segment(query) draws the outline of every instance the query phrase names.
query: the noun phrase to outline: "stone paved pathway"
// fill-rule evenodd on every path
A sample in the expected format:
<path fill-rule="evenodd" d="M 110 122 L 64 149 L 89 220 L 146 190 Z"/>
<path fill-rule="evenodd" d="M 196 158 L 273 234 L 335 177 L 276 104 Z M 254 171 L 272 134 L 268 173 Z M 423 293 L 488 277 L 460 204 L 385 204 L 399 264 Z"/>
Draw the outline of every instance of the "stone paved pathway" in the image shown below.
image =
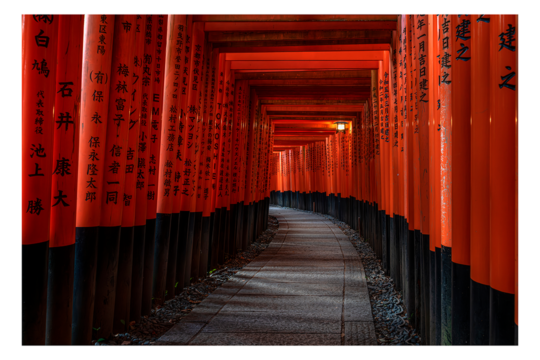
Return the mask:
<path fill-rule="evenodd" d="M 365 274 L 361 260 L 346 235 L 333 223 L 318 215 L 270 206 L 270 214 L 279 220 L 279 229 L 273 241 L 265 251 L 209 296 L 187 316 L 161 337 L 158 342 L 182 345 L 376 345 L 376 340 Z"/>

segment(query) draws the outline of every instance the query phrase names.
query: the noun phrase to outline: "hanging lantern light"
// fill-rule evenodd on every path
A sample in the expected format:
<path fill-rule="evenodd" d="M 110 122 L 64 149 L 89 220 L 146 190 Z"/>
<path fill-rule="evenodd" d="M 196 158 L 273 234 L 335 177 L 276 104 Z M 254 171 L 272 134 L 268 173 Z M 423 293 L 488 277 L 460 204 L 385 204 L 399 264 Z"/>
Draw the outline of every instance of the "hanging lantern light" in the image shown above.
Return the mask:
<path fill-rule="evenodd" d="M 344 133 L 345 133 L 346 129 L 346 126 L 347 122 L 336 122 L 334 123 L 336 126 L 336 134 L 341 132 Z"/>

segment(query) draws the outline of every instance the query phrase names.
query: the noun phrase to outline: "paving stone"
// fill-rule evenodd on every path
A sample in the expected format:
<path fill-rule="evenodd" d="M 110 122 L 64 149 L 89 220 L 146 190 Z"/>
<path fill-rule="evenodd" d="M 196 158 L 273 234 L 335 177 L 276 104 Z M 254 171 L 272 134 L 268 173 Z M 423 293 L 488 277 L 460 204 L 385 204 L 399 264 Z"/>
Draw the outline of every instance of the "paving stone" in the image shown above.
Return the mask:
<path fill-rule="evenodd" d="M 343 293 L 343 284 L 338 284 L 290 282 L 285 283 L 268 279 L 251 279 L 238 293 L 238 295 L 262 295 L 266 294 L 271 295 L 290 295 L 329 296 Z"/>
<path fill-rule="evenodd" d="M 160 342 L 166 342 L 180 345 L 184 345 L 188 343 L 206 324 L 205 322 L 192 322 L 182 321 L 174 326 L 162 336 L 159 339 Z"/>
<path fill-rule="evenodd" d="M 230 312 L 255 311 L 274 311 L 278 312 L 287 311 L 295 311 L 320 312 L 332 316 L 339 316 L 343 309 L 343 296 L 340 294 L 336 296 L 283 296 L 261 295 L 240 295 L 236 296 L 232 299 L 221 309 L 221 313 Z"/>
<path fill-rule="evenodd" d="M 273 333 L 277 332 L 284 333 L 330 333 L 341 334 L 341 312 L 335 314 L 317 311 L 313 313 L 305 311 L 294 312 L 292 311 L 283 311 L 281 312 L 239 312 L 219 313 L 203 328 L 202 332 L 206 333 L 219 332 L 258 332 Z"/>
<path fill-rule="evenodd" d="M 373 322 L 345 322 L 345 345 L 377 345 L 376 341 L 376 337 L 375 330 Z"/>
<path fill-rule="evenodd" d="M 189 345 L 279 345 L 327 345 L 341 345 L 341 338 L 340 334 L 309 334 L 287 333 L 280 334 L 254 333 L 200 333 Z"/>

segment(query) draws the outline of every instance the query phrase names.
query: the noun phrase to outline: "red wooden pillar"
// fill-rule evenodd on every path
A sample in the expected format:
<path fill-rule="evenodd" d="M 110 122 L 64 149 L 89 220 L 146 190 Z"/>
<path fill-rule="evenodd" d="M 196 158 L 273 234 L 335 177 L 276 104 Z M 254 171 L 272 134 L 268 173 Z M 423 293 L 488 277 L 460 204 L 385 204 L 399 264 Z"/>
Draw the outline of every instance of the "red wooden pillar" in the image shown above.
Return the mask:
<path fill-rule="evenodd" d="M 151 111 L 151 124 L 152 128 L 150 138 L 151 143 L 148 167 L 147 205 L 145 246 L 142 315 L 150 315 L 152 304 L 152 296 L 155 247 L 156 224 L 158 181 L 160 162 L 160 153 L 162 120 L 164 84 L 164 77 L 166 50 L 167 44 L 166 39 L 168 20 L 167 16 L 163 15 L 153 16 L 152 17 L 153 26 L 157 28 L 155 34 L 155 49 L 152 61 L 154 62 L 153 74 L 150 81 L 154 82 L 150 101 Z"/>
<path fill-rule="evenodd" d="M 470 15 L 451 15 L 452 35 L 450 39 L 453 43 L 452 55 L 453 61 L 452 104 L 452 135 L 453 139 L 452 158 L 452 274 L 452 345 L 465 345 L 470 343 L 470 218 L 470 208 L 471 204 L 470 191 L 471 181 L 470 177 L 471 169 L 471 65 L 471 28 Z"/>
<path fill-rule="evenodd" d="M 429 89 L 433 79 L 429 77 L 432 64 L 429 57 L 431 46 L 429 34 L 429 20 L 428 15 L 415 15 L 415 42 L 417 62 L 416 68 L 417 84 L 417 96 L 418 117 L 417 124 L 418 124 L 419 174 L 419 204 L 420 236 L 421 282 L 423 334 L 423 344 L 430 344 L 430 297 L 429 293 L 430 279 L 429 264 L 430 256 L 429 245 L 430 237 L 429 224 L 430 214 L 429 201 L 430 197 L 429 190 L 429 132 L 430 102 Z"/>
<path fill-rule="evenodd" d="M 189 211 L 189 216 L 186 253 L 184 280 L 184 284 L 189 284 L 192 277 L 196 280 L 198 269 L 198 255 L 197 251 L 200 251 L 200 240 L 202 225 L 202 213 L 196 213 L 197 174 L 197 170 L 196 166 L 199 153 L 201 126 L 201 116 L 199 104 L 200 87 L 204 85 L 201 79 L 202 71 L 204 43 L 204 24 L 199 22 L 194 22 L 192 28 L 192 42 L 190 52 L 190 64 L 187 106 L 184 123 L 186 130 L 183 147 L 184 164 L 182 176 L 182 184 L 180 188 L 181 200 L 181 211 Z M 197 260 L 193 261 L 196 254 Z"/>
<path fill-rule="evenodd" d="M 115 15 L 87 15 L 85 19 L 82 74 L 79 156 L 77 195 L 76 231 L 72 328 L 72 344 L 87 345 L 91 343 L 95 293 L 96 269 L 98 237 L 103 189 L 103 178 L 105 171 L 105 147 L 108 118 L 109 94 L 112 75 L 111 66 Z"/>
<path fill-rule="evenodd" d="M 52 156 L 53 175 L 52 188 L 48 275 L 47 316 L 46 345 L 71 345 L 71 333 L 74 265 L 77 194 L 77 181 L 80 121 L 81 85 L 84 15 L 60 15 L 58 19 L 58 52 L 57 59 L 55 111 L 57 120 L 54 130 L 54 142 Z"/>
<path fill-rule="evenodd" d="M 144 52 L 144 31 L 146 20 L 145 16 L 137 15 L 135 25 L 135 44 L 132 57 L 131 70 L 133 80 L 131 93 L 128 129 L 127 160 L 125 170 L 125 182 L 123 199 L 123 206 L 118 269 L 113 328 L 113 333 L 121 333 L 128 329 L 128 325 L 131 321 L 130 310 L 132 283 L 132 272 L 141 273 L 143 265 L 140 256 L 136 256 L 134 261 L 134 249 L 136 202 L 136 196 L 137 168 L 139 160 L 139 143 L 141 110 L 143 62 Z M 139 252 L 143 249 L 139 239 L 137 248 Z"/>
<path fill-rule="evenodd" d="M 490 109 L 491 115 L 490 138 L 490 283 L 490 330 L 489 341 L 490 345 L 505 345 L 514 344 L 515 274 L 515 236 L 517 224 L 515 220 L 516 206 L 515 192 L 516 182 L 515 163 L 516 139 L 518 74 L 517 70 L 518 36 L 517 15 L 492 15 L 490 23 L 490 53 L 491 57 L 490 80 Z"/>
<path fill-rule="evenodd" d="M 45 345 L 47 298 L 47 277 L 51 212 L 51 189 L 53 158 L 53 137 L 55 121 L 56 66 L 58 35 L 58 16 L 50 15 L 22 15 L 23 52 L 22 57 L 23 65 L 22 82 L 22 215 L 23 309 L 22 313 L 23 345 Z"/>
<path fill-rule="evenodd" d="M 490 20 L 489 16 L 471 15 L 471 43 L 470 47 L 471 67 L 471 177 L 470 240 L 470 287 L 470 306 L 471 310 L 470 345 L 489 345 L 490 262 L 489 252 L 490 242 L 490 141 Z"/>
<path fill-rule="evenodd" d="M 96 339 L 109 337 L 113 331 L 114 308 L 116 291 L 120 237 L 122 219 L 126 166 L 127 157 L 135 153 L 128 154 L 128 136 L 130 116 L 129 112 L 132 92 L 132 64 L 135 41 L 136 15 L 119 15 L 115 17 L 111 69 L 109 77 L 110 93 L 106 135 L 100 145 L 101 155 L 104 159 L 103 170 L 103 186 L 97 259 L 95 303 L 93 321 L 93 328 L 97 330 L 93 334 Z"/>
<path fill-rule="evenodd" d="M 163 100 L 163 107 L 161 115 L 161 137 L 159 163 L 156 169 L 158 174 L 157 191 L 157 209 L 155 231 L 154 264 L 153 275 L 152 296 L 155 304 L 163 304 L 169 292 L 174 294 L 174 284 L 175 266 L 169 267 L 169 244 L 171 240 L 171 230 L 173 206 L 175 199 L 175 188 L 176 158 L 178 146 L 177 137 L 179 125 L 181 88 L 179 79 L 182 73 L 183 52 L 186 28 L 186 15 L 170 15 L 168 19 L 166 37 L 167 41 L 164 59 Z M 176 256 L 173 256 L 172 264 L 176 261 Z M 176 191 L 176 196 L 180 195 Z M 171 283 L 168 278 L 172 278 Z"/>
<path fill-rule="evenodd" d="M 441 143 L 440 152 L 441 164 L 440 168 L 441 208 L 441 323 L 441 344 L 448 345 L 452 344 L 451 331 L 451 301 L 452 293 L 451 280 L 452 230 L 452 206 L 453 202 L 452 193 L 452 148 L 453 144 L 452 127 L 453 106 L 452 99 L 453 65 L 456 61 L 452 57 L 455 42 L 452 38 L 452 23 L 450 15 L 442 15 L 440 19 L 440 47 L 441 73 L 440 100 L 441 104 L 440 119 L 441 123 L 440 138 Z"/>
<path fill-rule="evenodd" d="M 148 199 L 147 201 L 151 155 L 152 137 L 152 112 L 154 81 L 153 77 L 155 60 L 154 59 L 156 44 L 157 18 L 150 15 L 144 15 L 146 19 L 144 29 L 144 44 L 142 66 L 141 85 L 142 83 L 140 129 L 138 150 L 136 191 L 135 198 L 136 203 L 135 210 L 135 234 L 133 248 L 133 262 L 132 281 L 133 285 L 131 289 L 130 318 L 134 321 L 139 321 L 142 311 L 144 275 L 148 265 L 145 261 L 149 235 L 151 230 L 152 254 L 154 250 L 154 227 L 150 228 L 155 223 L 152 219 L 148 227 L 146 219 Z M 152 293 L 147 293 L 150 298 Z"/>
<path fill-rule="evenodd" d="M 188 128 L 186 122 L 186 115 L 188 111 L 188 97 L 191 65 L 190 58 L 192 47 L 192 15 L 187 15 L 184 38 L 182 42 L 181 64 L 180 89 L 178 111 L 179 115 L 178 128 L 177 147 L 175 161 L 174 189 L 173 193 L 175 197 L 173 204 L 172 225 L 171 236 L 175 236 L 176 231 L 176 245 L 177 249 L 175 262 L 176 268 L 174 284 L 172 278 L 172 273 L 168 272 L 169 282 L 174 288 L 174 294 L 181 293 L 189 283 L 185 283 L 185 264 L 187 260 L 187 255 L 189 219 L 190 211 L 181 207 L 185 196 L 181 191 L 185 183 L 188 183 L 184 172 L 185 164 L 185 149 L 184 151 Z M 173 253 L 169 252 L 169 257 L 174 257 Z M 172 294 L 168 294 L 166 298 L 174 296 Z"/>

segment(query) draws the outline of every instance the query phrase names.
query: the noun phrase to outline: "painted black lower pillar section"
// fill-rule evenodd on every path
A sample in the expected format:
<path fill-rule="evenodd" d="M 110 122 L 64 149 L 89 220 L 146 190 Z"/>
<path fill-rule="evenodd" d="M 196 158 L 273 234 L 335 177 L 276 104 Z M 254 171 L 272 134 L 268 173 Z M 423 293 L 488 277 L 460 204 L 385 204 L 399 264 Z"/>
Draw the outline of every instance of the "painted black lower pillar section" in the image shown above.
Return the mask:
<path fill-rule="evenodd" d="M 414 265 L 414 288 L 415 298 L 414 321 L 414 326 L 421 336 L 423 344 L 425 338 L 424 334 L 422 313 L 423 309 L 422 298 L 422 252 L 421 241 L 422 237 L 420 231 L 415 229 L 414 232 L 414 254 L 415 258 Z"/>
<path fill-rule="evenodd" d="M 237 242 L 238 251 L 245 251 L 247 248 L 243 238 L 244 233 L 243 231 L 245 206 L 243 201 L 242 201 L 238 203 L 237 208 L 236 236 L 237 236 L 236 242 Z"/>
<path fill-rule="evenodd" d="M 45 345 L 67 345 L 71 344 L 71 333 L 73 289 L 74 265 L 75 244 L 65 246 L 53 247 L 49 248 L 47 295 L 46 326 Z"/>
<path fill-rule="evenodd" d="M 398 278 L 399 280 L 399 273 L 398 268 L 399 264 L 398 255 L 397 248 L 398 250 L 395 234 L 395 218 L 393 217 L 387 216 L 388 225 L 389 251 L 389 264 L 390 276 L 394 279 L 394 283 L 396 290 L 400 291 L 399 283 Z"/>
<path fill-rule="evenodd" d="M 242 225 L 240 229 L 240 230 L 242 234 L 242 246 L 243 250 L 246 250 L 249 246 L 250 244 L 248 238 L 248 232 L 247 230 L 250 219 L 249 218 L 250 205 L 243 204 Z"/>
<path fill-rule="evenodd" d="M 167 300 L 174 298 L 175 294 L 175 289 L 177 285 L 176 275 L 177 265 L 178 250 L 179 226 L 179 213 L 172 213 L 171 216 L 171 221 L 167 260 L 166 276 L 165 289 L 165 294 L 164 298 Z"/>
<path fill-rule="evenodd" d="M 153 280 L 152 295 L 154 304 L 160 305 L 164 303 L 165 299 L 165 292 L 167 269 L 168 251 L 172 216 L 171 214 L 157 213 L 156 218 L 154 261 Z"/>
<path fill-rule="evenodd" d="M 436 268 L 436 256 L 435 251 L 429 250 L 429 269 L 430 273 L 429 280 L 429 317 L 430 321 L 429 326 L 429 334 L 430 345 L 438 345 L 437 340 L 437 334 L 436 311 L 436 288 L 439 284 L 436 281 L 435 266 Z"/>
<path fill-rule="evenodd" d="M 45 345 L 47 302 L 48 264 L 49 264 L 49 241 L 28 245 L 22 245 L 22 313 L 23 317 L 22 322 L 22 345 Z"/>
<path fill-rule="evenodd" d="M 423 321 L 424 337 L 426 345 L 430 344 L 430 307 L 429 284 L 430 279 L 429 264 L 429 235 L 421 234 L 422 242 L 421 241 L 422 249 L 422 299 L 423 297 L 422 303 L 423 307 L 422 311 Z"/>
<path fill-rule="evenodd" d="M 442 245 L 441 248 L 441 345 L 452 345 L 452 310 L 451 306 L 452 290 L 452 280 L 451 278 L 452 274 L 451 269 L 452 265 L 451 258 L 451 252 L 452 248 Z"/>
<path fill-rule="evenodd" d="M 152 306 L 152 292 L 153 280 L 154 258 L 155 237 L 156 219 L 146 219 L 146 228 L 144 250 L 144 261 L 143 282 L 141 315 L 150 315 Z"/>
<path fill-rule="evenodd" d="M 211 216 L 203 216 L 202 219 L 201 245 L 201 253 L 199 265 L 199 270 L 198 272 L 200 277 L 205 277 L 208 271 L 209 249 L 209 245 L 211 226 Z"/>
<path fill-rule="evenodd" d="M 136 226 L 134 228 L 133 255 L 132 278 L 130 304 L 130 316 L 131 321 L 139 322 L 141 317 L 144 270 L 144 252 L 146 229 L 146 225 Z"/>
<path fill-rule="evenodd" d="M 132 279 L 133 249 L 134 227 L 122 227 L 120 236 L 119 257 L 118 263 L 117 282 L 114 309 L 113 332 L 114 334 L 126 332 L 129 328 L 130 316 L 130 302 Z"/>
<path fill-rule="evenodd" d="M 210 249 L 210 268 L 212 269 L 217 268 L 218 264 L 219 237 L 220 226 L 221 216 L 221 209 L 216 207 L 214 214 L 214 220 L 212 228 L 211 240 Z"/>
<path fill-rule="evenodd" d="M 72 328 L 72 332 L 71 341 L 72 345 L 90 345 L 92 336 L 92 326 L 94 307 L 98 241 L 99 227 L 76 227 L 76 234 L 75 255 L 74 276 L 73 301 Z M 24 300 L 24 289 L 23 291 L 23 302 Z"/>
<path fill-rule="evenodd" d="M 184 281 L 185 281 L 185 267 L 187 247 L 187 237 L 189 222 L 189 217 L 190 213 L 187 211 L 182 211 L 179 213 L 178 228 L 178 240 L 177 251 L 176 270 L 176 274 L 175 278 L 178 285 L 175 284 L 174 291 L 176 295 L 180 294 L 187 285 Z"/>
<path fill-rule="evenodd" d="M 382 254 L 381 261 L 382 259 L 383 268 L 386 274 L 389 274 L 389 249 L 387 229 L 387 216 L 383 209 L 380 213 L 380 233 L 382 248 Z"/>
<path fill-rule="evenodd" d="M 230 211 L 228 239 L 229 239 L 228 244 L 228 250 L 229 256 L 233 257 L 235 256 L 237 251 L 236 237 L 236 233 L 237 215 L 238 217 L 237 208 L 237 204 L 230 204 Z"/>
<path fill-rule="evenodd" d="M 191 277 L 195 282 L 199 277 L 199 269 L 201 253 L 201 248 L 202 226 L 202 212 L 191 213 L 195 216 L 195 223 L 193 239 L 192 264 L 191 262 Z"/>
<path fill-rule="evenodd" d="M 489 345 L 489 328 L 490 289 L 489 285 L 482 284 L 470 279 L 470 345 Z"/>
<path fill-rule="evenodd" d="M 505 293 L 490 287 L 490 307 L 489 314 L 490 324 L 489 345 L 514 345 L 515 330 L 514 315 L 514 304 L 515 298 L 514 294 Z"/>
<path fill-rule="evenodd" d="M 192 260 L 193 244 L 195 233 L 195 228 L 196 218 L 195 213 L 190 212 L 188 221 L 186 242 L 184 264 L 184 287 L 190 286 L 191 282 L 191 266 Z"/>
<path fill-rule="evenodd" d="M 451 302 L 452 312 L 452 345 L 470 345 L 470 266 L 452 262 L 452 298 Z"/>
<path fill-rule="evenodd" d="M 117 278 L 119 251 L 121 228 L 119 225 L 114 227 L 100 227 L 99 232 L 98 251 L 95 293 L 95 299 L 93 319 L 93 335 L 94 339 L 107 338 L 113 333 L 113 325 Z"/>
<path fill-rule="evenodd" d="M 441 306 L 442 302 L 441 295 L 441 272 L 442 268 L 441 253 L 442 253 L 441 248 L 435 246 L 435 281 L 436 285 L 435 290 L 436 295 L 435 306 L 435 315 L 436 337 L 436 344 L 441 346 L 442 342 L 442 327 L 441 322 L 442 310 Z"/>

